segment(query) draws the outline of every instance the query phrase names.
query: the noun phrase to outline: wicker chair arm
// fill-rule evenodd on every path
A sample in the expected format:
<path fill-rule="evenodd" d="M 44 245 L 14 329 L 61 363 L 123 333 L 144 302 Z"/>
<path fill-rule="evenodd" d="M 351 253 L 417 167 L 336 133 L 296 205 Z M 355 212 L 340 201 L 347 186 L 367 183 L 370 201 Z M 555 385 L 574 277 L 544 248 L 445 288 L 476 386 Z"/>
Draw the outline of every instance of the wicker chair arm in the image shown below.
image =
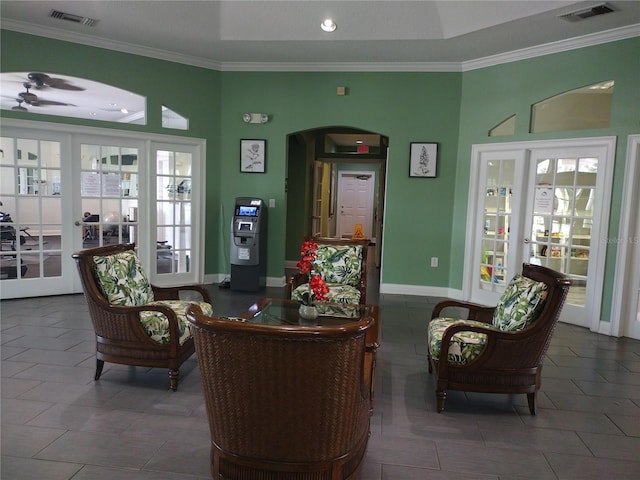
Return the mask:
<path fill-rule="evenodd" d="M 491 324 L 495 307 L 491 307 L 474 303 L 454 300 L 446 300 L 438 303 L 433 309 L 431 317 L 432 319 L 440 317 L 442 310 L 448 307 L 454 307 L 463 308 L 468 310 L 468 314 L 466 319 L 478 321 Z"/>
<path fill-rule="evenodd" d="M 462 323 L 458 323 L 450 326 L 446 329 L 442 337 L 441 344 L 441 349 L 439 357 L 439 361 L 440 375 L 445 376 L 449 367 L 448 356 L 449 345 L 452 337 L 457 333 L 463 331 L 481 333 L 487 335 L 484 349 L 482 353 L 473 359 L 473 363 L 478 367 L 490 360 L 491 355 L 487 353 L 492 350 L 493 344 L 501 340 L 513 340 L 514 335 L 522 336 L 527 334 L 526 331 L 512 332 L 506 332 L 487 326 L 471 325 Z M 521 347 L 518 343 L 512 343 L 513 348 L 517 349 Z"/>
<path fill-rule="evenodd" d="M 180 292 L 195 292 L 199 294 L 204 302 L 212 304 L 210 293 L 203 285 L 188 285 L 169 287 L 161 287 L 154 285 L 152 285 L 155 300 L 172 300 L 179 299 Z"/>

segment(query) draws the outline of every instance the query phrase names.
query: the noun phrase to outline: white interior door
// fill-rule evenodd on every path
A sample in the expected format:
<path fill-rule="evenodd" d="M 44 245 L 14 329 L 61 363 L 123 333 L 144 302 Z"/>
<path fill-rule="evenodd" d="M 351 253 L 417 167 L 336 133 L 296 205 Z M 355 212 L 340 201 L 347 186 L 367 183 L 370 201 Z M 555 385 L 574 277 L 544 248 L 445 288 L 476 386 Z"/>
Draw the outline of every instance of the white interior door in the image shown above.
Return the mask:
<path fill-rule="evenodd" d="M 362 225 L 365 238 L 371 238 L 372 232 L 373 206 L 375 178 L 374 172 L 368 171 L 340 171 L 338 179 L 337 214 L 337 233 L 339 237 L 352 237 L 354 230 L 354 226 L 358 224 Z"/>
<path fill-rule="evenodd" d="M 0 198 L 2 249 L 0 260 L 1 267 L 0 290 L 2 298 L 15 298 L 29 296 L 36 292 L 41 295 L 52 295 L 68 293 L 73 289 L 73 280 L 76 273 L 71 254 L 73 250 L 71 213 L 72 197 L 70 177 L 71 166 L 68 137 L 63 134 L 38 130 L 4 127 L 0 141 Z"/>
<path fill-rule="evenodd" d="M 505 286 L 524 262 L 544 265 L 568 275 L 574 282 L 561 316 L 563 321 L 599 330 L 605 249 L 600 242 L 607 235 L 615 137 L 608 138 L 534 142 L 475 146 L 473 150 L 467 235 L 467 244 L 474 246 L 465 271 L 465 296 L 471 300 L 489 305 L 497 302 Z"/>
<path fill-rule="evenodd" d="M 520 268 L 520 243 L 518 239 L 520 234 L 519 213 L 523 196 L 523 174 L 525 162 L 525 156 L 522 150 L 497 150 L 477 153 L 474 158 L 478 182 L 473 186 L 477 193 L 472 204 L 474 215 L 473 226 L 467 230 L 472 231 L 473 256 L 475 267 L 471 276 L 471 299 L 475 302 L 486 304 L 495 304 L 509 281 Z"/>
<path fill-rule="evenodd" d="M 139 248 L 147 248 L 141 244 L 138 233 L 138 214 L 140 203 L 141 173 L 146 172 L 146 153 L 145 144 L 137 139 L 97 136 L 75 136 L 74 141 L 74 158 L 79 159 L 79 167 L 73 172 L 80 175 L 75 184 L 80 186 L 78 194 L 80 210 L 75 210 L 77 230 L 79 248 L 88 248 L 119 243 L 137 242 Z"/>
<path fill-rule="evenodd" d="M 202 155 L 201 148 L 193 145 L 184 145 L 153 143 L 152 147 L 154 188 L 154 201 L 152 205 L 150 239 L 156 246 L 156 254 L 150 258 L 152 272 L 151 277 L 156 284 L 194 283 L 198 282 L 202 271 L 203 260 L 198 252 L 202 251 L 203 239 L 203 208 L 202 210 L 204 168 L 201 159 Z"/>
<path fill-rule="evenodd" d="M 606 243 L 601 240 L 607 238 L 614 144 L 610 142 L 605 145 L 580 145 L 550 148 L 533 148 L 530 153 L 529 192 L 525 218 L 526 230 L 524 239 L 525 247 L 523 260 L 545 266 L 568 275 L 573 281 L 562 314 L 563 321 L 597 330 L 599 327 Z"/>

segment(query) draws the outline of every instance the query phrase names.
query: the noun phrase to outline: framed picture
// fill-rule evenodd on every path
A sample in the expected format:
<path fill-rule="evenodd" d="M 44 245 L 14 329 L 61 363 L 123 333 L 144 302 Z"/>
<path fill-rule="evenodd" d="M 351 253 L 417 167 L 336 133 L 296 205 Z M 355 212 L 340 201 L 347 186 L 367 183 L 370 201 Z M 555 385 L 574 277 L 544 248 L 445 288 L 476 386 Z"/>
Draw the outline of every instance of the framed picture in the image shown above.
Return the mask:
<path fill-rule="evenodd" d="M 266 140 L 260 139 L 242 139 L 240 142 L 240 171 L 250 173 L 264 173 L 266 170 Z"/>
<path fill-rule="evenodd" d="M 437 157 L 438 143 L 410 143 L 410 168 L 409 177 L 436 177 Z"/>

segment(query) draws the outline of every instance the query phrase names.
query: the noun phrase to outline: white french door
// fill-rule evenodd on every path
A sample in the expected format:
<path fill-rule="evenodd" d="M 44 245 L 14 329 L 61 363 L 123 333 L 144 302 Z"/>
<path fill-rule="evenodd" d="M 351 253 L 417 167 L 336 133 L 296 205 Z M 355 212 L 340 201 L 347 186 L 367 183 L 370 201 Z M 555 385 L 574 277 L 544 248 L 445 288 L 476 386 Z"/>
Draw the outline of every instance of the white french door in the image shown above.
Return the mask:
<path fill-rule="evenodd" d="M 193 283 L 201 276 L 203 261 L 197 253 L 203 248 L 203 234 L 200 226 L 204 224 L 202 210 L 198 199 L 202 197 L 203 182 L 196 180 L 204 178 L 201 151 L 197 146 L 153 143 L 152 148 L 153 167 L 155 172 L 151 186 L 150 195 L 154 197 L 155 213 L 150 220 L 153 239 L 157 244 L 157 254 L 151 258 L 151 269 L 155 283 L 161 284 L 182 283 Z"/>
<path fill-rule="evenodd" d="M 68 136 L 62 133 L 20 128 L 3 127 L 0 142 L 0 198 L 2 250 L 0 257 L 0 298 L 12 298 L 32 295 L 34 291 L 41 295 L 52 295 L 68 293 L 73 289 L 73 276 L 76 272 L 70 256 L 73 250 L 73 242 L 62 233 L 71 224 L 72 197 L 70 193 L 70 181 L 71 159 Z"/>
<path fill-rule="evenodd" d="M 465 272 L 465 295 L 473 301 L 494 305 L 509 281 L 525 262 L 543 265 L 568 275 L 574 281 L 561 316 L 563 321 L 599 330 L 604 264 L 606 250 L 602 244 L 608 224 L 615 138 L 603 138 L 486 145 L 475 146 L 473 150 L 470 193 L 467 243 L 473 247 Z"/>
<path fill-rule="evenodd" d="M 1 299 L 79 293 L 81 288 L 72 253 L 80 249 L 115 243 L 135 242 L 141 259 L 151 280 L 160 285 L 202 282 L 204 261 L 201 252 L 203 246 L 204 140 L 125 132 L 114 136 L 111 130 L 6 119 L 3 123 L 0 139 L 0 188 L 2 240 L 0 290 Z"/>

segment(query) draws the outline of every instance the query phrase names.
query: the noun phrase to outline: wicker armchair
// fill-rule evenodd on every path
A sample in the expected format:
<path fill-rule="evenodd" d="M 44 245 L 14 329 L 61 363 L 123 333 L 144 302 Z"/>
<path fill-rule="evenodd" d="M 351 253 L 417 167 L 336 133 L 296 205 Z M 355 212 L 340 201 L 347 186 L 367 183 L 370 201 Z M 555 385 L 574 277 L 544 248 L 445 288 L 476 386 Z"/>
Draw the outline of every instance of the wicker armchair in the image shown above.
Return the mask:
<path fill-rule="evenodd" d="M 367 374 L 365 365 L 366 335 L 372 323 L 371 319 L 335 326 L 278 326 L 213 318 L 200 314 L 197 307 L 188 307 L 187 316 L 192 323 L 211 435 L 211 466 L 213 478 L 265 480 L 355 480 L 359 475 L 368 441 L 370 424 L 370 401 L 372 376 Z"/>
<path fill-rule="evenodd" d="M 96 337 L 96 365 L 95 380 L 99 380 L 105 362 L 137 366 L 169 368 L 170 388 L 177 391 L 180 365 L 196 351 L 189 324 L 184 314 L 188 304 L 196 303 L 212 314 L 212 306 L 209 292 L 200 285 L 172 287 L 159 287 L 150 285 L 134 253 L 135 244 L 118 244 L 83 250 L 74 254 L 88 306 Z M 180 292 L 195 292 L 203 301 L 180 300 Z"/>
<path fill-rule="evenodd" d="M 328 301 L 332 303 L 343 303 L 366 304 L 366 281 L 367 275 L 366 268 L 368 247 L 370 243 L 370 239 L 357 240 L 337 238 L 317 237 L 310 238 L 318 244 L 318 257 L 314 263 L 314 271 L 322 276 L 329 288 Z M 287 279 L 286 292 L 286 298 L 299 300 L 299 292 L 303 291 L 308 280 L 305 274 L 298 273 Z"/>
<path fill-rule="evenodd" d="M 536 415 L 537 392 L 540 388 L 542 364 L 571 283 L 569 278 L 546 267 L 524 264 L 522 274 L 514 277 L 496 307 L 488 307 L 470 303 L 450 300 L 438 303 L 434 308 L 428 330 L 428 362 L 429 372 L 434 374 L 437 384 L 436 389 L 437 409 L 439 413 L 444 410 L 447 390 L 453 390 L 512 394 L 526 393 L 531 414 Z M 468 310 L 467 320 L 447 318 L 442 312 L 446 307 L 456 307 Z"/>

